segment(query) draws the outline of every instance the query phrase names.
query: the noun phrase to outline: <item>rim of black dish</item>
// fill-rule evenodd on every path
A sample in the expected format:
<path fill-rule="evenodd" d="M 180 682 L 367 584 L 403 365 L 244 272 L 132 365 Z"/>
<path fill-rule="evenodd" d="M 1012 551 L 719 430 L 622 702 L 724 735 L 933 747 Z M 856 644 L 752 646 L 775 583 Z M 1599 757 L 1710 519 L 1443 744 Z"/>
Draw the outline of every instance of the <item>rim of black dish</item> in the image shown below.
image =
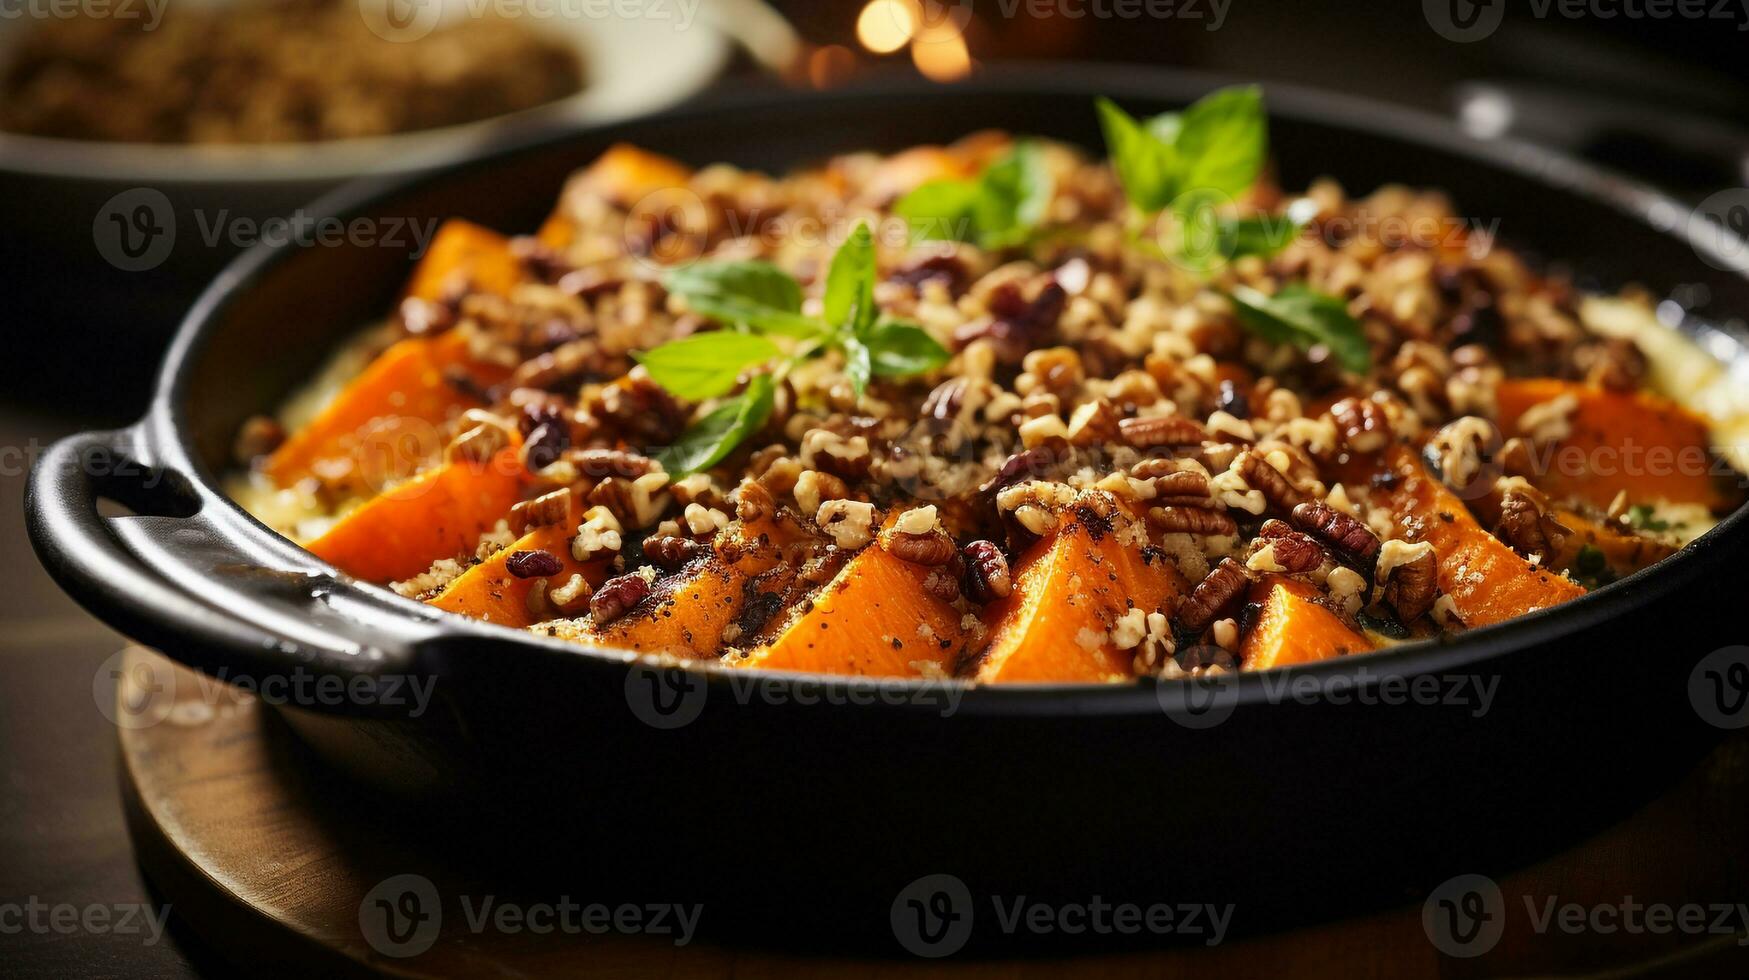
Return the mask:
<path fill-rule="evenodd" d="M 582 139 L 614 140 L 647 128 L 735 112 L 779 112 L 788 108 L 973 97 L 1043 95 L 1108 95 L 1121 99 L 1178 100 L 1245 79 L 1164 69 L 1015 62 L 954 85 L 891 79 L 828 92 L 764 92 L 717 99 L 636 119 L 527 136 L 470 160 L 416 174 L 360 181 L 333 192 L 306 209 L 316 218 L 348 218 L 397 193 Z M 1729 555 L 1726 542 L 1749 529 L 1749 505 L 1743 505 L 1672 557 L 1570 602 L 1461 634 L 1265 672 L 1227 674 L 1218 682 L 1232 705 L 1266 702 L 1278 696 L 1292 678 L 1315 678 L 1323 691 L 1372 686 L 1385 680 L 1464 668 L 1625 615 L 1689 582 Z M 1264 81 L 1270 113 L 1339 130 L 1385 133 L 1555 189 L 1562 189 L 1631 217 L 1653 234 L 1683 240 L 1724 275 L 1749 279 L 1749 259 L 1726 254 L 1679 223 L 1660 229 L 1656 218 L 1690 211 L 1670 198 L 1625 177 L 1522 142 L 1473 138 L 1444 118 L 1359 97 Z M 1195 682 L 1142 680 L 1124 684 L 1041 683 L 986 685 L 915 678 L 873 678 L 762 669 L 751 681 L 749 672 L 707 662 L 685 665 L 713 687 L 754 683 L 805 684 L 823 692 L 922 691 L 948 683 L 961 690 L 955 710 L 981 714 L 1109 714 L 1162 711 L 1158 692 Z M 147 415 L 134 429 L 147 439 L 156 461 L 189 474 L 203 498 L 229 510 L 229 515 L 283 541 L 223 493 L 186 438 L 183 398 L 187 365 L 200 353 L 210 326 L 237 295 L 300 246 L 289 243 L 260 243 L 237 258 L 203 292 L 179 326 L 165 359 Z M 626 650 L 562 641 L 452 615 L 442 624 L 446 633 L 519 646 L 529 656 L 556 656 L 616 669 L 657 660 Z M 378 586 L 353 582 L 335 570 L 336 581 L 383 597 L 427 619 L 430 609 Z M 1741 324 L 1728 332 L 1743 340 Z"/>

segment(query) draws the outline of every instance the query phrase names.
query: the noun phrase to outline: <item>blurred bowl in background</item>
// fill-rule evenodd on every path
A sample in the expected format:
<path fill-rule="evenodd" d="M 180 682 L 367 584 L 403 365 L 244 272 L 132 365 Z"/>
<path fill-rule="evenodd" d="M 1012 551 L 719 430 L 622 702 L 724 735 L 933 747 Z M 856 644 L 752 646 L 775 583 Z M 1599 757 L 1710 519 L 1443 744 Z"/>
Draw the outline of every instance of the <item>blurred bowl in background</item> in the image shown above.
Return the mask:
<path fill-rule="evenodd" d="M 537 0 L 491 3 L 472 0 L 344 0 L 385 41 L 414 40 L 441 26 L 461 26 L 482 11 L 511 17 L 535 36 L 578 51 L 585 84 L 575 95 L 470 123 L 377 136 L 298 143 L 224 145 L 102 142 L 0 132 L 0 264 L 13 326 L 4 332 L 15 363 L 32 365 L 7 380 L 11 392 L 56 408 L 126 413 L 142 399 L 163 341 L 199 290 L 239 249 L 278 229 L 267 219 L 295 215 L 300 207 L 341 183 L 359 177 L 387 176 L 453 163 L 513 134 L 639 115 L 681 102 L 703 91 L 728 64 L 731 43 L 705 8 L 674 4 L 639 4 L 640 17 L 612 16 L 623 5 Z M 0 73 L 4 73 L 28 36 L 46 17 L 0 18 Z M 233 0 L 171 0 L 174 9 L 221 10 Z"/>

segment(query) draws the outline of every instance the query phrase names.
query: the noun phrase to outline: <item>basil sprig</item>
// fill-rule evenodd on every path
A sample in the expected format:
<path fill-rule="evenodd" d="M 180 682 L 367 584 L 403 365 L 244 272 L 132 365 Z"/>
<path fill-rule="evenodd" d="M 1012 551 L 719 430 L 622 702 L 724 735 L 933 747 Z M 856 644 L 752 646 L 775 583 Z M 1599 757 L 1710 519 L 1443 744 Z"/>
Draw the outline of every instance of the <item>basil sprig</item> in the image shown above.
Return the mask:
<path fill-rule="evenodd" d="M 1270 342 L 1291 344 L 1303 350 L 1320 344 L 1326 347 L 1344 369 L 1357 374 L 1364 374 L 1371 367 L 1371 351 L 1362 331 L 1341 300 L 1296 283 L 1285 286 L 1272 296 L 1246 286 L 1235 286 L 1228 295 L 1234 304 L 1239 321 L 1245 328 Z"/>
<path fill-rule="evenodd" d="M 1183 111 L 1137 120 L 1106 98 L 1098 101 L 1097 108 L 1114 169 L 1133 208 L 1147 218 L 1170 208 L 1177 237 L 1172 259 L 1195 272 L 1208 273 L 1223 261 L 1246 256 L 1274 257 L 1298 235 L 1307 221 L 1302 208 L 1290 208 L 1286 215 L 1260 215 L 1238 218 L 1220 213 L 1221 205 L 1249 189 L 1262 171 L 1267 155 L 1267 119 L 1260 90 L 1253 86 L 1218 90 Z M 1363 374 L 1370 366 L 1370 350 L 1361 327 L 1341 300 L 1297 283 L 1271 296 L 1240 286 L 1230 293 L 1243 327 L 1266 339 L 1305 348 L 1320 344 L 1328 348 L 1346 370 Z"/>
<path fill-rule="evenodd" d="M 1033 142 L 1020 142 L 1001 159 L 989 165 L 976 179 L 944 179 L 924 183 L 895 203 L 893 212 L 905 219 L 920 238 L 961 241 L 992 250 L 1024 244 L 1044 222 L 1055 182 L 1046 164 L 1041 148 Z"/>
<path fill-rule="evenodd" d="M 665 289 L 684 298 L 691 308 L 734 329 L 695 335 L 643 352 L 636 357 L 658 384 L 677 396 L 694 401 L 726 395 L 748 373 L 775 364 L 770 371 L 754 374 L 740 393 L 723 400 L 656 457 L 670 474 L 680 476 L 714 466 L 765 424 L 771 413 L 777 379 L 803 360 L 829 349 L 841 351 L 855 395 L 860 398 L 872 376 L 909 376 L 928 372 L 945 364 L 951 355 L 920 326 L 882 317 L 873 297 L 878 272 L 872 234 L 867 224 L 860 222 L 834 255 L 828 269 L 819 317 L 802 313 L 802 288 L 792 277 L 770 263 L 755 261 L 700 263 L 670 271 L 664 278 Z M 777 335 L 795 341 L 790 354 L 766 335 Z"/>

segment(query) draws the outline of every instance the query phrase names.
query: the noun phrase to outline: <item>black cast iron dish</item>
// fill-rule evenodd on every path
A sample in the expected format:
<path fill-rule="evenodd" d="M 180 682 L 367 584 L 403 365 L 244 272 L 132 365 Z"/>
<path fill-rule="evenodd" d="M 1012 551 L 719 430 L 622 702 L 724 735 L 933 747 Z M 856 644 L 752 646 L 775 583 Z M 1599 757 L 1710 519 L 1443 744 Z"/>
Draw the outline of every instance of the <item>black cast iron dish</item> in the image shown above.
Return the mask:
<path fill-rule="evenodd" d="M 1740 512 L 1676 557 L 1593 596 L 1440 646 L 1405 648 L 1191 689 L 1182 684 L 945 690 L 907 683 L 654 670 L 620 654 L 559 644 L 439 613 L 378 588 L 357 585 L 254 522 L 215 488 L 239 422 L 276 404 L 346 332 L 388 310 L 409 266 L 399 250 L 342 247 L 254 249 L 223 274 L 184 321 L 147 417 L 132 429 L 71 437 L 43 458 L 30 484 L 29 530 L 45 565 L 72 594 L 110 624 L 204 671 L 256 677 L 295 674 L 349 679 L 354 696 L 283 713 L 320 754 L 373 782 L 444 799 L 404 825 L 411 834 L 451 814 L 479 835 L 455 848 L 511 840 L 540 866 L 529 885 L 707 903 L 703 926 L 785 939 L 860 934 L 894 946 L 888 916 L 902 887 L 926 874 L 956 874 L 974 897 L 974 943 L 1003 944 L 990 896 L 1056 901 L 1235 902 L 1235 930 L 1339 913 L 1359 902 L 1416 901 L 1453 873 L 1501 870 L 1601 826 L 1687 768 L 1710 739 L 1687 694 L 1697 659 L 1737 640 L 1749 523 Z M 700 164 L 721 160 L 778 172 L 837 151 L 900 148 L 994 126 L 1099 145 L 1091 97 L 1106 93 L 1150 113 L 1191 101 L 1215 80 L 1155 73 L 1043 69 L 988 77 L 971 85 L 776 97 L 566 134 L 424 177 L 344 192 L 325 209 L 351 218 L 466 218 L 505 230 L 534 229 L 567 174 L 619 139 Z M 1390 181 L 1447 189 L 1468 214 L 1499 219 L 1502 236 L 1611 282 L 1707 283 L 1719 311 L 1749 311 L 1749 281 L 1700 243 L 1654 227 L 1660 197 L 1526 146 L 1474 143 L 1440 122 L 1366 103 L 1271 86 L 1273 152 L 1286 188 L 1332 173 L 1358 193 Z M 407 678 L 436 678 L 435 704 L 408 718 Z M 99 497 L 124 503 L 134 515 L 99 516 Z"/>

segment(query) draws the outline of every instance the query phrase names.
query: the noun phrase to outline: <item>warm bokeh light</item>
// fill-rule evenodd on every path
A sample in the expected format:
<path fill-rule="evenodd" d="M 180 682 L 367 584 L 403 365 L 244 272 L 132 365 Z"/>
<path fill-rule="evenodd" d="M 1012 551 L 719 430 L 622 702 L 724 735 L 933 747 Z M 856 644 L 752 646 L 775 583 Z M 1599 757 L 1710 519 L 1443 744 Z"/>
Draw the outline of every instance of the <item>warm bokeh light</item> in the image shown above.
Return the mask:
<path fill-rule="evenodd" d="M 955 24 L 945 23 L 927 29 L 917 37 L 912 46 L 913 60 L 919 71 L 932 80 L 943 82 L 961 79 L 971 71 L 972 63 L 964 36 Z"/>
<path fill-rule="evenodd" d="M 872 0 L 863 9 L 857 21 L 856 32 L 859 42 L 872 53 L 885 54 L 899 50 L 911 39 L 918 26 L 918 18 L 914 3 L 903 0 Z"/>
<path fill-rule="evenodd" d="M 809 83 L 815 88 L 824 89 L 844 83 L 856 72 L 856 55 L 847 47 L 840 45 L 827 45 L 813 51 L 808 57 L 807 70 Z"/>

